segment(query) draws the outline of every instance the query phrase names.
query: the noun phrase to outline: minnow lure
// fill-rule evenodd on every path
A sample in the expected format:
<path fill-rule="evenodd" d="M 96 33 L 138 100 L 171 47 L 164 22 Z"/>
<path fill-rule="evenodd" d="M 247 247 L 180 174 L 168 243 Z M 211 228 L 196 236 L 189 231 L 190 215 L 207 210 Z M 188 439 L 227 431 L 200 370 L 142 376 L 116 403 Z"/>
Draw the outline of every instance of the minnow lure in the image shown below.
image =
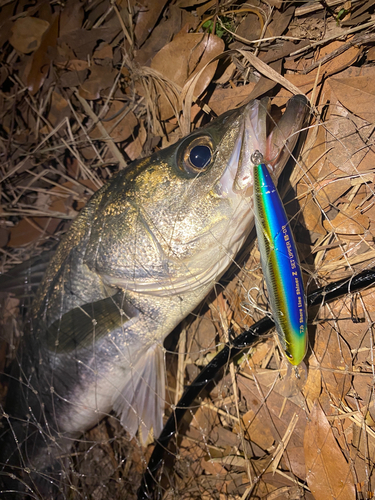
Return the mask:
<path fill-rule="evenodd" d="M 307 310 L 300 264 L 291 228 L 281 199 L 262 156 L 261 152 L 257 151 L 250 157 L 254 165 L 254 208 L 255 222 L 262 267 L 270 300 L 271 309 L 279 339 L 287 358 L 292 365 L 299 365 L 305 356 L 307 343 Z"/>

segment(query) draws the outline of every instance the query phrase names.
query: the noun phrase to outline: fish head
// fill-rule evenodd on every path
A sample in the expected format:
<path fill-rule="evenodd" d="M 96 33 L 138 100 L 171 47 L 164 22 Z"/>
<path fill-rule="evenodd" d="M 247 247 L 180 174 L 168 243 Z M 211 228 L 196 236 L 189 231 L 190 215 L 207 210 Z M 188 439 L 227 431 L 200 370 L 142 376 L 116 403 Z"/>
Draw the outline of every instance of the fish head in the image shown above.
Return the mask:
<path fill-rule="evenodd" d="M 107 283 L 135 291 L 159 295 L 180 294 L 203 287 L 210 287 L 225 271 L 252 228 L 253 219 L 252 202 L 253 185 L 251 157 L 256 150 L 267 151 L 267 99 L 252 101 L 240 108 L 228 112 L 171 146 L 145 159 L 138 161 L 112 184 L 98 214 L 96 226 L 92 231 L 94 243 L 90 254 L 95 257 L 95 266 Z M 97 240 L 101 240 L 102 250 L 98 251 Z M 287 121 L 294 123 L 289 113 Z M 89 260 L 90 249 L 86 253 Z M 287 127 L 283 125 L 284 133 Z"/>

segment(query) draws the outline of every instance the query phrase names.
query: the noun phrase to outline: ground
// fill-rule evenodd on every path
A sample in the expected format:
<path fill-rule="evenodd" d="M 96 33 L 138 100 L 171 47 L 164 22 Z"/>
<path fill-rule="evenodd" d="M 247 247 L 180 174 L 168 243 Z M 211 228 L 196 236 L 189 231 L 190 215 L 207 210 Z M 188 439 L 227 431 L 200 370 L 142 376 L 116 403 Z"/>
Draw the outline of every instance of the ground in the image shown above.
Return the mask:
<path fill-rule="evenodd" d="M 0 21 L 1 150 L 0 267 L 2 272 L 54 248 L 91 195 L 109 178 L 133 160 L 167 146 L 216 116 L 249 100 L 267 95 L 272 98 L 272 115 L 277 120 L 291 94 L 302 93 L 309 97 L 311 114 L 294 168 L 279 182 L 299 252 L 307 292 L 374 267 L 375 254 L 373 246 L 375 232 L 373 124 L 375 120 L 375 66 L 372 1 L 284 3 L 279 0 L 246 2 L 185 0 L 68 2 L 1 2 Z M 375 432 L 373 335 L 374 291 L 370 288 L 310 310 L 306 372 L 299 380 L 286 369 L 287 364 L 273 335 L 258 343 L 227 368 L 193 406 L 171 447 L 176 460 L 166 463 L 158 487 L 165 490 L 165 498 L 353 499 L 374 497 Z M 166 416 L 183 391 L 228 339 L 228 327 L 236 336 L 269 311 L 257 244 L 250 240 L 230 273 L 167 341 L 168 359 Z M 135 438 L 130 442 L 114 414 L 87 433 L 73 448 L 69 498 L 134 498 L 153 445 L 143 449 Z M 23 329 L 23 314 L 35 290 L 28 284 L 21 294 L 1 293 L 2 329 L 0 348 L 0 372 L 7 370 Z M 0 386 L 3 400 L 8 386 L 4 381 Z"/>

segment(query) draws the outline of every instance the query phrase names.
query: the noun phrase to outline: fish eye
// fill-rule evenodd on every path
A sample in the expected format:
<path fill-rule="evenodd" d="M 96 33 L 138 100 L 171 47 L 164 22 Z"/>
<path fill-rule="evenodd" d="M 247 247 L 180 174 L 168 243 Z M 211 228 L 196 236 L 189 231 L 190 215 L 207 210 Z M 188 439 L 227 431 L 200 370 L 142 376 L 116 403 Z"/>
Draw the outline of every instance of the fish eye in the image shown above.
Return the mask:
<path fill-rule="evenodd" d="M 213 154 L 213 148 L 211 138 L 208 136 L 200 136 L 195 138 L 186 145 L 184 144 L 182 163 L 184 169 L 187 173 L 196 175 L 198 173 L 206 171 L 212 162 Z"/>
<path fill-rule="evenodd" d="M 197 145 L 192 148 L 190 152 L 189 158 L 190 162 L 195 168 L 200 170 L 203 169 L 210 163 L 212 155 L 211 149 L 205 145 Z"/>

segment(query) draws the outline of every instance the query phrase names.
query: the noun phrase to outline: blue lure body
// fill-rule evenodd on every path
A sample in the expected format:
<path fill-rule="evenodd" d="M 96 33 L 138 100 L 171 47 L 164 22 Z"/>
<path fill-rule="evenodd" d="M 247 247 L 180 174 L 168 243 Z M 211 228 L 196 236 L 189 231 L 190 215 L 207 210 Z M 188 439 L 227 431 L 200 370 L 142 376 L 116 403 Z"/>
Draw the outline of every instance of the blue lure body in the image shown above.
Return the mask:
<path fill-rule="evenodd" d="M 254 165 L 254 208 L 255 222 L 263 272 L 265 279 L 274 321 L 279 338 L 287 358 L 292 365 L 299 365 L 305 356 L 307 344 L 307 310 L 301 269 L 292 231 L 281 199 L 266 165 L 263 161 L 263 156 L 257 151 L 252 158 Z"/>

